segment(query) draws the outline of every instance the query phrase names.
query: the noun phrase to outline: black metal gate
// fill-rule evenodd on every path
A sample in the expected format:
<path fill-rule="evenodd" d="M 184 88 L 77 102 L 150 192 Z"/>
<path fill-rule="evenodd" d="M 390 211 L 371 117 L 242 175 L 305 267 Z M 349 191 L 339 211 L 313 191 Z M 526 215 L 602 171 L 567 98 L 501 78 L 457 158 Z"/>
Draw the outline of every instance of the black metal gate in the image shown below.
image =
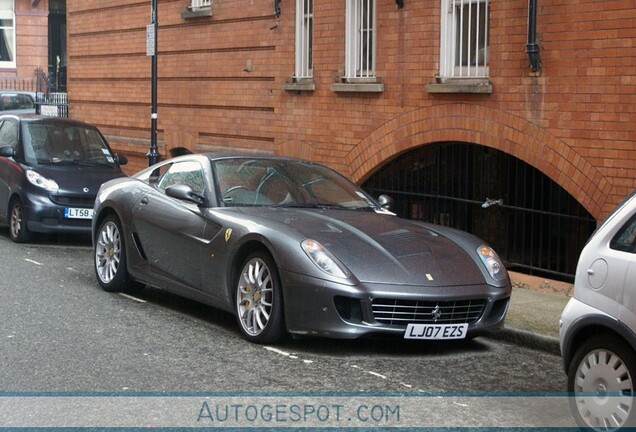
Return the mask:
<path fill-rule="evenodd" d="M 574 275 L 579 253 L 596 226 L 596 221 L 573 197 L 543 173 L 515 157 L 495 149 L 467 143 L 448 142 L 430 145 L 410 152 L 389 163 L 363 184 L 363 188 L 376 196 L 383 193 L 391 195 L 396 203 L 394 211 L 401 217 L 426 221 L 457 228 L 474 234 L 491 244 L 506 263 L 508 268 L 539 275 L 547 275 L 568 280 Z"/>

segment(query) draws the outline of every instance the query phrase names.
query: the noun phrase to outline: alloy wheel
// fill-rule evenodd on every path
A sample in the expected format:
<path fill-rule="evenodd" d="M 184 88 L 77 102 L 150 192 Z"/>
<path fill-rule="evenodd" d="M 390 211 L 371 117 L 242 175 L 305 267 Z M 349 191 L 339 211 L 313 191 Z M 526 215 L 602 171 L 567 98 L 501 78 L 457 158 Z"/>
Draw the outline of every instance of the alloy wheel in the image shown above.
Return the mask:
<path fill-rule="evenodd" d="M 117 226 L 114 222 L 110 221 L 103 225 L 97 239 L 95 251 L 95 260 L 97 273 L 101 281 L 106 284 L 112 282 L 116 275 L 120 265 L 122 252 L 121 245 L 121 238 L 119 230 Z"/>
<path fill-rule="evenodd" d="M 266 264 L 262 259 L 255 257 L 248 261 L 243 268 L 239 280 L 237 292 L 237 306 L 240 324 L 246 333 L 251 336 L 258 336 L 264 331 L 269 321 L 272 314 L 274 293 L 274 284 L 270 270 Z"/>
<path fill-rule="evenodd" d="M 22 219 L 23 217 L 21 204 L 17 203 L 12 207 L 10 221 L 10 226 L 11 234 L 12 238 L 19 238 L 21 233 L 22 225 Z"/>

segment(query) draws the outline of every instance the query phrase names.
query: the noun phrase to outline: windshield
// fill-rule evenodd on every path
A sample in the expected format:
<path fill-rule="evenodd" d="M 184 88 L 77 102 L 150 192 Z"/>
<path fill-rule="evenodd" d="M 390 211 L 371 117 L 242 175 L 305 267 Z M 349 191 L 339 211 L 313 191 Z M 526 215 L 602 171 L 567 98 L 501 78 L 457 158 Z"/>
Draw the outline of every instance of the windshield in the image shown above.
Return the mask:
<path fill-rule="evenodd" d="M 262 206 L 338 208 L 356 210 L 374 210 L 380 208 L 369 196 L 352 183 L 334 171 L 325 167 L 304 161 L 256 159 L 243 158 L 220 160 L 214 163 L 214 169 L 222 202 L 227 206 Z"/>
<path fill-rule="evenodd" d="M 114 166 L 115 160 L 100 133 L 95 128 L 86 126 L 63 124 L 54 124 L 31 122 L 22 122 L 22 139 L 24 147 L 25 157 L 30 164 L 80 164 Z"/>

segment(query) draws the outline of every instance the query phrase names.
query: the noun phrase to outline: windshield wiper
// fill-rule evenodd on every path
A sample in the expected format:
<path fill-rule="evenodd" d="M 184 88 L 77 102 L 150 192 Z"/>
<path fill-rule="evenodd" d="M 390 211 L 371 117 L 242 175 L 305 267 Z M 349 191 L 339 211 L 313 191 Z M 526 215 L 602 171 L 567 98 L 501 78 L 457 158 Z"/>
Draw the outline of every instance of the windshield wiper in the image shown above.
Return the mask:
<path fill-rule="evenodd" d="M 83 161 L 78 161 L 80 165 L 89 166 L 97 166 L 112 167 L 114 164 L 107 162 L 103 161 L 87 160 L 81 160 Z"/>
<path fill-rule="evenodd" d="M 317 204 L 311 203 L 283 203 L 279 204 L 276 204 L 271 207 L 278 208 L 319 208 Z"/>

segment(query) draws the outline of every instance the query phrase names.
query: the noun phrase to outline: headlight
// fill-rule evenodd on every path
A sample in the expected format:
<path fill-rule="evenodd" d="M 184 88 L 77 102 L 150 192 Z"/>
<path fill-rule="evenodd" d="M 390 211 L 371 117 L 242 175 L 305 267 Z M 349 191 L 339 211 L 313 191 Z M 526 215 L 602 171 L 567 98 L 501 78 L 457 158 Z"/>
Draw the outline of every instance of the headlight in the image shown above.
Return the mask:
<path fill-rule="evenodd" d="M 335 277 L 346 278 L 349 276 L 349 272 L 340 264 L 334 256 L 330 253 L 319 243 L 313 240 L 307 239 L 302 242 L 301 245 L 304 251 L 317 267 L 324 272 Z"/>
<path fill-rule="evenodd" d="M 506 273 L 502 262 L 494 250 L 486 245 L 481 245 L 477 250 L 478 254 L 492 278 L 498 281 L 504 280 Z"/>
<path fill-rule="evenodd" d="M 32 170 L 26 170 L 26 176 L 30 183 L 36 186 L 52 192 L 56 192 L 59 188 L 58 184 L 54 181 L 43 176 L 36 172 Z"/>

